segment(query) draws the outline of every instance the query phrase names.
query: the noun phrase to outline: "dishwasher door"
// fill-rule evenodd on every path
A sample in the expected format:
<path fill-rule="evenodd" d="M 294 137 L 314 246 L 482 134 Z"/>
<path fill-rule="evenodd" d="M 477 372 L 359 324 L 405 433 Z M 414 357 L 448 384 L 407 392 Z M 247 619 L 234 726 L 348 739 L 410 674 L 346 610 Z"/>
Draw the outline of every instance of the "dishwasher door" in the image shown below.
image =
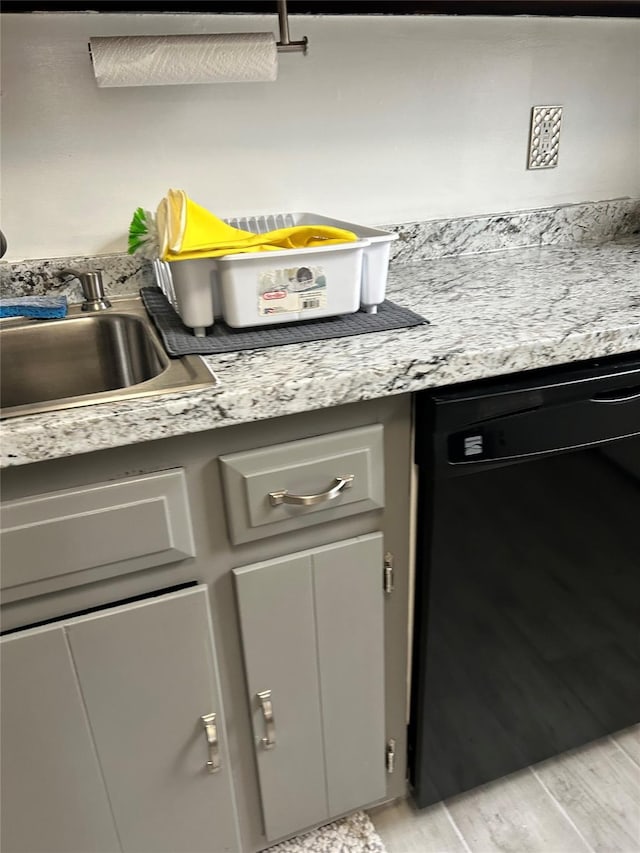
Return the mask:
<path fill-rule="evenodd" d="M 422 807 L 640 721 L 640 364 L 629 357 L 617 366 L 593 364 L 560 374 L 532 374 L 495 387 L 485 384 L 444 394 L 424 395 L 417 405 L 416 455 L 419 465 L 419 528 L 409 763 L 414 799 Z"/>

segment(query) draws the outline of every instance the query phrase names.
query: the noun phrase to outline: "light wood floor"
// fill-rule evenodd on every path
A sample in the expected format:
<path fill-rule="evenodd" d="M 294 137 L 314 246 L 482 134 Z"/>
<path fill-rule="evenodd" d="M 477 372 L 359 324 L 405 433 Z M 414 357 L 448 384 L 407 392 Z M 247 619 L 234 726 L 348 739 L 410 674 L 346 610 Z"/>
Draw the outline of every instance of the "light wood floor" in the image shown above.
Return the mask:
<path fill-rule="evenodd" d="M 389 853 L 640 853 L 640 724 L 617 734 L 592 743 L 420 811 L 415 810 L 409 801 L 400 801 L 371 811 L 370 816 Z"/>

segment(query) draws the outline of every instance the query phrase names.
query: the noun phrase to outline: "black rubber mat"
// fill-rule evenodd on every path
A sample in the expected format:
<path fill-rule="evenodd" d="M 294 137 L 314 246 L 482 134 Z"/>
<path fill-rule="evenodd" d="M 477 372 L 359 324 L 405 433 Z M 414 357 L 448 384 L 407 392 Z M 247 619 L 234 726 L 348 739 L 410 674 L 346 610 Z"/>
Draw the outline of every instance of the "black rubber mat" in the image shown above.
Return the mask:
<path fill-rule="evenodd" d="M 379 331 L 405 328 L 429 323 L 425 318 L 386 299 L 380 306 L 377 314 L 356 313 L 314 320 L 307 323 L 296 323 L 238 329 L 231 328 L 218 319 L 205 337 L 195 337 L 191 330 L 184 326 L 179 316 L 159 288 L 147 287 L 140 290 L 141 297 L 161 336 L 168 354 L 177 357 L 191 354 L 204 355 L 230 352 L 351 336 Z"/>

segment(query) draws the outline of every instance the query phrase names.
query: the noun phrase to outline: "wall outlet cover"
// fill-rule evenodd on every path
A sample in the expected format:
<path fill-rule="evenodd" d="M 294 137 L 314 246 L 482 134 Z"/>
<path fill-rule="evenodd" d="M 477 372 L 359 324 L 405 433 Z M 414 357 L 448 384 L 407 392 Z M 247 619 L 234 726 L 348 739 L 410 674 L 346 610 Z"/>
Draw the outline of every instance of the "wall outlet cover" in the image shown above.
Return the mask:
<path fill-rule="evenodd" d="M 560 132 L 563 107 L 559 106 L 532 106 L 527 169 L 555 168 L 558 163 Z"/>

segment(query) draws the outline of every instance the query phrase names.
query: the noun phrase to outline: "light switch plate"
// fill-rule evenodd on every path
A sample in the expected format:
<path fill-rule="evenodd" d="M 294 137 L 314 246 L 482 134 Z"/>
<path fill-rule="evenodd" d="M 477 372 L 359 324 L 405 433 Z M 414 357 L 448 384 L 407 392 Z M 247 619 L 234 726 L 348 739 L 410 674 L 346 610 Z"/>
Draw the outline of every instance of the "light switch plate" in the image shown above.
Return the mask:
<path fill-rule="evenodd" d="M 559 106 L 532 106 L 527 169 L 555 168 L 558 163 L 560 132 L 563 107 Z"/>

